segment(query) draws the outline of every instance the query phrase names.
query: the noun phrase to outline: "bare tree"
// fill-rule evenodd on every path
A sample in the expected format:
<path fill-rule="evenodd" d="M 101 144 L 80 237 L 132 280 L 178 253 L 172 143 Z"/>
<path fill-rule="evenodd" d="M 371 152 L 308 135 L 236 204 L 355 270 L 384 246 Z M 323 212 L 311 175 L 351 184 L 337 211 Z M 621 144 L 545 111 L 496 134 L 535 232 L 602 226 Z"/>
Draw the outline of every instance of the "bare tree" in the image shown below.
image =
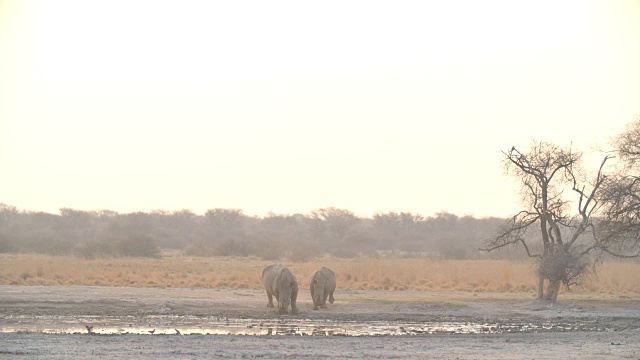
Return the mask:
<path fill-rule="evenodd" d="M 419 224 L 426 219 L 420 214 L 413 214 L 409 212 L 403 212 L 397 213 L 392 211 L 385 213 L 377 213 L 373 215 L 373 223 L 376 230 L 390 233 L 397 236 L 402 235 L 411 235 L 415 233 L 419 230 Z"/>
<path fill-rule="evenodd" d="M 625 131 L 612 139 L 613 153 L 618 159 L 616 172 L 610 175 L 604 185 L 604 209 L 603 214 L 604 220 L 599 230 L 604 252 L 619 257 L 640 257 L 640 114 L 634 121 L 627 125 Z"/>
<path fill-rule="evenodd" d="M 594 179 L 588 186 L 586 181 L 579 181 L 581 172 L 580 166 L 582 154 L 547 142 L 538 142 L 534 141 L 530 149 L 524 153 L 513 147 L 505 153 L 504 164 L 506 172 L 514 176 L 521 184 L 521 202 L 523 209 L 504 223 L 495 236 L 484 243 L 483 251 L 491 251 L 513 245 L 523 246 L 528 255 L 538 259 L 538 289 L 537 298 L 556 302 L 561 283 L 568 287 L 577 283 L 585 273 L 589 260 L 589 253 L 596 248 L 598 242 L 595 230 L 594 217 L 601 205 L 597 200 L 598 191 L 606 178 L 602 172 L 608 157 L 603 160 Z M 570 202 L 565 194 L 565 190 L 571 190 L 577 198 L 577 202 Z M 537 228 L 539 229 L 539 247 L 532 243 L 536 241 L 530 234 Z M 571 215 L 571 205 L 577 205 L 577 212 Z M 544 289 L 545 281 L 548 281 L 548 287 Z"/>
<path fill-rule="evenodd" d="M 327 208 L 322 208 L 311 212 L 311 218 L 313 222 L 313 231 L 317 237 L 325 238 L 330 241 L 339 243 L 344 241 L 349 236 L 355 225 L 356 225 L 361 221 L 353 212 L 346 210 L 333 207 L 329 207 Z"/>
<path fill-rule="evenodd" d="M 230 230 L 234 230 L 239 228 L 244 220 L 245 216 L 242 210 L 238 209 L 214 208 L 216 209 L 208 209 L 205 213 L 205 218 L 208 223 L 212 226 L 219 229 Z"/>
<path fill-rule="evenodd" d="M 208 226 L 208 232 L 207 236 L 209 245 L 205 245 L 205 247 L 215 243 L 217 247 L 224 245 L 231 251 L 235 251 L 240 248 L 235 245 L 244 242 L 246 234 L 244 224 L 249 218 L 244 215 L 242 210 L 238 209 L 214 208 L 206 211 L 204 216 L 205 222 Z M 219 251 L 213 251 L 219 253 Z"/>
<path fill-rule="evenodd" d="M 20 212 L 16 206 L 4 204 L 5 203 L 0 203 L 0 229 L 7 230 L 9 226 L 12 221 Z"/>

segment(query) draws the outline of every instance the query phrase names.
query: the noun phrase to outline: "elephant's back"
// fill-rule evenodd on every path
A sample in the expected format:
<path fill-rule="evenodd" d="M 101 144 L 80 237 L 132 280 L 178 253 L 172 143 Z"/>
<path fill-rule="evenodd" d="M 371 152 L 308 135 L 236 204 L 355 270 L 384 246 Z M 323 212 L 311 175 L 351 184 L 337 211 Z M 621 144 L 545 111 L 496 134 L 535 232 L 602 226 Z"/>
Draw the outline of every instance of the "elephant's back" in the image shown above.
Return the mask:
<path fill-rule="evenodd" d="M 275 281 L 279 274 L 283 269 L 282 265 L 280 264 L 273 264 L 264 268 L 262 274 L 262 279 L 265 286 L 266 287 L 271 287 L 273 286 Z"/>

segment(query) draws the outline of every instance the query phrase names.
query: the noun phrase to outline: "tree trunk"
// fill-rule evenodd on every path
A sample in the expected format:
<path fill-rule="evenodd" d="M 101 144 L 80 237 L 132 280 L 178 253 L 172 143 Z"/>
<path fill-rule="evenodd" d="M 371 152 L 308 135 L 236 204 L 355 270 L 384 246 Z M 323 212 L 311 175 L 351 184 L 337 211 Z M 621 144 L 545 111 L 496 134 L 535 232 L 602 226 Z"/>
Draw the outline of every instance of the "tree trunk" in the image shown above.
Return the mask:
<path fill-rule="evenodd" d="M 546 295 L 545 293 L 544 299 L 548 301 L 555 302 L 557 301 L 557 299 L 561 283 L 560 280 L 550 280 L 546 290 Z"/>
<path fill-rule="evenodd" d="M 545 259 L 549 256 L 550 250 L 550 244 L 547 233 L 546 226 L 546 218 L 542 216 L 541 221 L 541 228 L 543 240 L 544 247 L 543 251 L 543 255 L 540 266 L 543 264 Z M 544 282 L 545 278 L 541 271 L 538 277 L 538 290 L 537 299 L 540 300 L 544 299 Z"/>
<path fill-rule="evenodd" d="M 543 299 L 544 289 L 544 277 L 540 275 L 538 278 L 538 287 L 537 300 L 541 300 Z"/>

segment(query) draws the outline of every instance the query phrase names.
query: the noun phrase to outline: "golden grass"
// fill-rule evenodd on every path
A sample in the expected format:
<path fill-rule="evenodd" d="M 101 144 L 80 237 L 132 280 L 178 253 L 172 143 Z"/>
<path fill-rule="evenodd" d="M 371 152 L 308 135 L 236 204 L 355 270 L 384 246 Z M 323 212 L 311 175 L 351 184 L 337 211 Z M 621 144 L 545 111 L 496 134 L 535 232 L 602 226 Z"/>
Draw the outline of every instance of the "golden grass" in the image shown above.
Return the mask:
<path fill-rule="evenodd" d="M 0 255 L 0 284 L 25 285 L 90 285 L 113 286 L 176 287 L 234 288 L 262 289 L 260 277 L 263 267 L 272 263 L 256 258 L 218 257 L 203 258 L 167 253 L 160 259 L 141 259 L 137 258 L 85 260 L 72 257 L 58 257 L 42 255 Z M 308 279 L 315 270 L 322 266 L 326 266 L 337 272 L 339 289 L 372 290 L 458 291 L 464 292 L 535 293 L 536 281 L 531 263 L 495 260 L 447 260 L 368 258 L 342 259 L 324 258 L 302 263 L 285 263 L 296 275 L 301 288 L 308 288 Z M 640 295 L 640 263 L 611 261 L 600 267 L 596 276 L 582 289 L 574 289 L 575 293 L 598 293 Z"/>

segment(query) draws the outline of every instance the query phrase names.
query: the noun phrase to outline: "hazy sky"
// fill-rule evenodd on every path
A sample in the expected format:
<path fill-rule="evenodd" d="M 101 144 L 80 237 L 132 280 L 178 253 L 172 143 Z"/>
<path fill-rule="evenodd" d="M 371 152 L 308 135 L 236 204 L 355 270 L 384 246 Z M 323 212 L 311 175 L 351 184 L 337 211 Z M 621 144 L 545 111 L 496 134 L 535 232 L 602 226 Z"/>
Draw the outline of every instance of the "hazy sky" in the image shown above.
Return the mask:
<path fill-rule="evenodd" d="M 640 111 L 640 1 L 342 1 L 32 1 L 0 1 L 0 202 L 24 209 L 57 213 L 60 206 L 86 210 L 108 209 L 121 212 L 190 209 L 198 213 L 215 207 L 238 208 L 251 215 L 307 213 L 322 207 L 335 206 L 369 217 L 376 212 L 405 211 L 429 215 L 445 210 L 460 215 L 505 216 L 517 209 L 516 185 L 500 168 L 501 151 L 515 146 L 526 149 L 532 138 L 581 147 L 605 143 Z"/>

